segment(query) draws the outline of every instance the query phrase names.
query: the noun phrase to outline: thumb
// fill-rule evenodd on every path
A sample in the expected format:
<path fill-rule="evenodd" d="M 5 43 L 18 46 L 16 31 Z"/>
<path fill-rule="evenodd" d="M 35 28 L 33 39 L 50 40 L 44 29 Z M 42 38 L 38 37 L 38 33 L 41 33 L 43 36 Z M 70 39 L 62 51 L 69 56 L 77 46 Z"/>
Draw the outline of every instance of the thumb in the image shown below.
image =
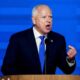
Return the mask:
<path fill-rule="evenodd" d="M 70 49 L 74 49 L 74 47 L 70 45 L 67 47 Z"/>

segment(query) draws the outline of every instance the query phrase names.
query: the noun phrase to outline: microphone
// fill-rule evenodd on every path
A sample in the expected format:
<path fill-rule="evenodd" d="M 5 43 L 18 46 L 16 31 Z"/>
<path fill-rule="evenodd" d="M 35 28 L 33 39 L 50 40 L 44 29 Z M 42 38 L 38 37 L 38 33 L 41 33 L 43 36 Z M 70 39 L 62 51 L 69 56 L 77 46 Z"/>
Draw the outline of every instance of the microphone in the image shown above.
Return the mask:
<path fill-rule="evenodd" d="M 47 54 L 45 52 L 45 61 L 44 70 L 44 74 L 47 74 L 47 67 L 46 62 L 47 58 Z M 47 37 L 45 40 L 46 47 L 47 45 L 48 43 L 49 45 L 49 39 Z M 46 49 L 46 51 L 47 51 L 47 50 Z"/>
<path fill-rule="evenodd" d="M 46 38 L 45 40 L 46 48 L 46 53 L 47 51 L 47 46 L 49 46 L 49 44 L 53 43 L 53 39 Z M 45 67 L 44 70 L 45 68 L 44 73 L 45 74 L 47 74 L 47 54 L 45 54 L 45 65 L 44 65 Z"/>
<path fill-rule="evenodd" d="M 46 46 L 48 43 L 49 45 L 49 41 L 50 42 L 48 38 L 46 38 L 45 41 Z"/>
<path fill-rule="evenodd" d="M 46 37 L 45 42 L 46 45 L 50 43 L 53 43 L 53 40 L 48 38 L 47 39 Z"/>

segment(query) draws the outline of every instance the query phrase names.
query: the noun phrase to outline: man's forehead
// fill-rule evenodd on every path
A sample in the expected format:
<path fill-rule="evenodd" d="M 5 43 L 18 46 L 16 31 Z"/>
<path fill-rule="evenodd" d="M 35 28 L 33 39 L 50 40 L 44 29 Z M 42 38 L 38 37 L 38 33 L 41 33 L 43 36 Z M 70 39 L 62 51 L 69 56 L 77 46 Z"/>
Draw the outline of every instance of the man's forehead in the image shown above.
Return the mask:
<path fill-rule="evenodd" d="M 47 16 L 45 15 L 49 16 L 52 16 L 52 12 L 51 11 L 46 9 L 43 9 L 39 11 L 38 14 L 38 15 Z"/>
<path fill-rule="evenodd" d="M 40 5 L 42 6 L 38 6 L 37 9 L 38 10 L 50 10 L 51 12 L 51 10 L 48 6 L 44 5 Z"/>

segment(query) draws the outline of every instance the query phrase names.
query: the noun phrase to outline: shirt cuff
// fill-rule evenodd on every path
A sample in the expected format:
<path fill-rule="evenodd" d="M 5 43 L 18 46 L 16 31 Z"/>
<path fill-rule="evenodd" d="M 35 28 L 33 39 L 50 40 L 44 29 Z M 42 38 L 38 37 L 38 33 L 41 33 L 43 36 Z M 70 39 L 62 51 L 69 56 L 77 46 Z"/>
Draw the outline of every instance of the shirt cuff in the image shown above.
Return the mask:
<path fill-rule="evenodd" d="M 70 68 L 71 67 L 75 65 L 75 59 L 72 60 L 71 61 L 67 55 L 66 60 L 68 64 Z"/>

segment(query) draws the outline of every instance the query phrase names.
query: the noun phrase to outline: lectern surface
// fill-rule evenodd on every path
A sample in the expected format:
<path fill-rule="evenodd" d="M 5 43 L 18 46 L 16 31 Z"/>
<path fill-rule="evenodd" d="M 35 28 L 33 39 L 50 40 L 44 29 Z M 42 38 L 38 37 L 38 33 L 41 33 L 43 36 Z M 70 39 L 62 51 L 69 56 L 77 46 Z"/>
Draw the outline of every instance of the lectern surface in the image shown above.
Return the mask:
<path fill-rule="evenodd" d="M 0 78 L 0 80 L 80 80 L 80 76 L 66 75 L 13 75 L 11 76 L 5 76 Z"/>

